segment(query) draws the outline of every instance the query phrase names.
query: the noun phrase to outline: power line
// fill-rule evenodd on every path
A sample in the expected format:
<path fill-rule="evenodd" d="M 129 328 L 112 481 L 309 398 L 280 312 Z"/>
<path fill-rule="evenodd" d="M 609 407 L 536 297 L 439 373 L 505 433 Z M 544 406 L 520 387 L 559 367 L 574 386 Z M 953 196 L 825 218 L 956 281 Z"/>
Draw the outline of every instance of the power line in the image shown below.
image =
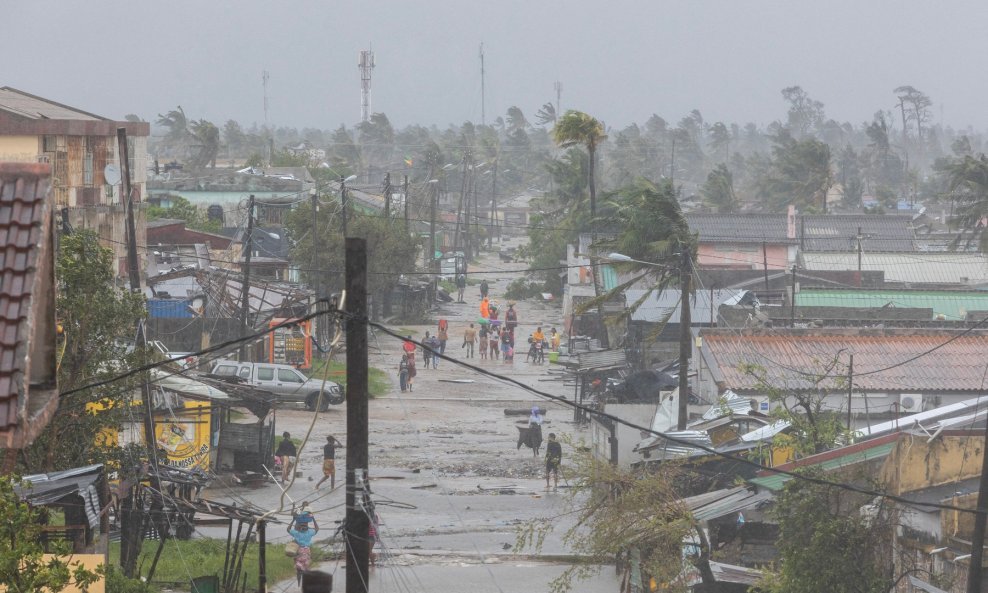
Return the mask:
<path fill-rule="evenodd" d="M 988 514 L 987 509 L 972 509 L 941 503 L 920 503 L 903 497 L 845 483 L 823 479 L 793 471 L 770 467 L 749 459 L 722 452 L 710 447 L 657 431 L 651 428 L 636 424 L 600 410 L 539 390 L 511 377 L 444 355 L 438 354 L 440 358 L 479 374 L 513 385 L 533 394 L 566 406 L 580 410 L 590 416 L 597 416 L 642 432 L 657 436 L 673 443 L 700 450 L 714 456 L 761 470 L 784 475 L 796 479 L 820 485 L 832 487 L 915 506 L 975 514 Z M 367 319 L 362 321 L 397 340 L 410 341 L 423 349 L 426 345 L 406 337 L 384 325 Z M 354 316 L 341 312 L 342 317 L 350 318 Z"/>

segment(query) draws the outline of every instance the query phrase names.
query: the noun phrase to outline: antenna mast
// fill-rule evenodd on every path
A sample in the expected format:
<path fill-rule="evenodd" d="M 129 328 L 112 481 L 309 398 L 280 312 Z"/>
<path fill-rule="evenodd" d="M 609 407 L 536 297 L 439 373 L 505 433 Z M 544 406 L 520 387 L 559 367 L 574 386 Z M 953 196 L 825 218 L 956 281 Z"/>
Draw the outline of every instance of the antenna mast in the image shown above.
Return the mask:
<path fill-rule="evenodd" d="M 362 50 L 359 54 L 358 67 L 360 71 L 361 81 L 361 122 L 365 122 L 369 121 L 371 113 L 371 83 L 372 71 L 375 66 L 375 60 L 373 50 Z"/>
<path fill-rule="evenodd" d="M 556 109 L 557 117 L 561 116 L 561 101 L 562 83 L 558 81 L 554 82 L 554 87 L 556 94 L 557 98 L 556 105 Z"/>
<path fill-rule="evenodd" d="M 481 74 L 481 83 L 482 117 L 482 125 L 486 125 L 485 108 L 485 66 L 484 62 L 485 58 L 484 53 L 484 45 L 481 41 L 479 53 Z"/>
<path fill-rule="evenodd" d="M 268 94 L 267 90 L 268 88 L 269 72 L 263 69 L 262 74 L 263 98 L 264 122 L 265 128 L 268 128 L 269 124 L 268 114 L 269 108 Z"/>

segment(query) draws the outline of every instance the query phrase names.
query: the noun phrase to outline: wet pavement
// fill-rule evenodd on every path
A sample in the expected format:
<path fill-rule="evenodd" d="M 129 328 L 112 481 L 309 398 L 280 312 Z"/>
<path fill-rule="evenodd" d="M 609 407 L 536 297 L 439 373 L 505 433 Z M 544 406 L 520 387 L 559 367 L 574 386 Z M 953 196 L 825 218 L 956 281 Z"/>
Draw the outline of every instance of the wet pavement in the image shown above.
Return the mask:
<path fill-rule="evenodd" d="M 554 432 L 577 443 L 588 436 L 572 423 L 572 412 L 563 406 L 448 361 L 441 361 L 438 369 L 425 369 L 420 356 L 413 392 L 400 393 L 396 372 L 402 342 L 378 332 L 371 345 L 370 365 L 389 371 L 393 386 L 389 393 L 370 401 L 370 483 L 381 521 L 382 559 L 372 578 L 372 591 L 438 590 L 521 591 L 536 593 L 549 590 L 549 582 L 567 567 L 559 561 L 570 554 L 561 537 L 568 523 L 560 518 L 538 556 L 532 549 L 517 554 L 512 550 L 519 526 L 536 518 L 557 516 L 564 510 L 568 489 L 545 493 L 544 458 L 535 458 L 529 448 L 517 449 L 518 425 L 526 416 L 505 416 L 504 408 L 525 409 L 535 405 L 547 410 L 543 434 Z M 315 545 L 338 549 L 331 537 L 344 513 L 345 449 L 337 452 L 337 488 L 314 488 L 322 476 L 322 447 L 328 434 L 345 442 L 345 404 L 316 415 L 309 440 L 301 452 L 296 480 L 288 489 L 282 504 L 280 487 L 269 481 L 255 488 L 219 481 L 205 494 L 209 498 L 277 510 L 279 518 L 287 519 L 293 502 L 309 501 L 321 528 Z M 528 364 L 522 354 L 512 364 L 475 358 L 465 360 L 555 395 L 571 395 L 572 387 L 564 384 L 558 366 Z M 479 317 L 479 287 L 470 285 L 465 293 L 467 304 L 446 303 L 434 317 L 449 320 L 447 355 L 461 359 L 466 350 L 460 348 L 464 328 Z M 516 304 L 520 324 L 516 334 L 521 342 L 537 326 L 562 328 L 559 304 L 523 301 Z M 506 309 L 503 289 L 526 264 L 506 264 L 486 253 L 472 271 L 493 271 L 485 276 L 491 285 L 491 295 Z M 313 421 L 313 414 L 299 409 L 282 409 L 277 412 L 277 433 L 287 431 L 301 439 Z M 599 579 L 577 587 L 575 591 L 608 590 L 616 583 L 612 568 L 605 568 Z M 417 340 L 436 327 L 403 325 Z M 269 529 L 269 540 L 287 541 L 287 535 L 281 526 Z M 296 590 L 293 581 L 274 586 L 273 591 Z M 336 561 L 316 568 L 333 572 Z"/>

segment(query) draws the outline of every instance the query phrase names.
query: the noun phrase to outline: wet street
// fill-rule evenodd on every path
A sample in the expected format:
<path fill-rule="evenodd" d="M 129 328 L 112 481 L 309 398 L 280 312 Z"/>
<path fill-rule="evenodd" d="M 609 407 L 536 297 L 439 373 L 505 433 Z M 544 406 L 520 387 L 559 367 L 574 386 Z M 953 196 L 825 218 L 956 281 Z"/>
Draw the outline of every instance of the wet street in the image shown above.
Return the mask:
<path fill-rule="evenodd" d="M 371 341 L 370 365 L 387 371 L 393 384 L 389 394 L 370 400 L 370 482 L 381 523 L 378 566 L 372 569 L 371 586 L 373 591 L 448 590 L 544 592 L 573 556 L 561 538 L 569 522 L 560 517 L 538 556 L 534 550 L 513 551 L 519 527 L 536 518 L 560 516 L 566 505 L 565 471 L 569 445 L 564 448 L 564 469 L 558 492 L 545 492 L 544 457 L 536 458 L 528 447 L 517 448 L 517 422 L 527 420 L 526 416 L 505 416 L 504 409 L 529 409 L 533 404 L 547 410 L 544 436 L 551 432 L 577 442 L 588 437 L 572 423 L 573 411 L 449 361 L 441 361 L 438 369 L 425 369 L 419 354 L 413 392 L 400 393 L 397 372 L 401 342 L 379 332 Z M 288 520 L 292 502 L 308 501 L 321 527 L 315 546 L 340 549 L 332 536 L 344 514 L 345 450 L 337 450 L 337 488 L 330 491 L 328 480 L 319 490 L 315 485 L 322 477 L 322 447 L 328 434 L 345 442 L 345 404 L 316 415 L 301 409 L 282 408 L 277 413 L 277 433 L 287 431 L 301 439 L 312 424 L 312 433 L 300 455 L 299 476 L 289 488 L 282 505 L 280 488 L 272 482 L 251 488 L 226 482 L 214 484 L 206 494 L 208 498 L 281 510 L 278 517 Z M 572 395 L 572 387 L 564 386 L 558 366 L 527 364 L 523 353 L 511 365 L 478 357 L 465 360 L 556 395 Z M 479 288 L 468 286 L 464 304 L 445 303 L 435 317 L 449 320 L 448 356 L 462 360 L 462 331 L 478 318 Z M 503 290 L 525 264 L 506 264 L 486 253 L 470 271 L 472 279 L 488 278 L 493 299 L 506 309 Z M 561 328 L 561 308 L 557 303 L 518 302 L 518 341 L 522 343 L 537 325 Z M 599 578 L 577 584 L 573 591 L 606 591 L 617 587 L 613 567 L 604 567 Z M 315 567 L 335 574 L 336 590 L 342 590 L 344 566 L 334 560 Z M 420 341 L 433 326 L 401 326 Z M 289 539 L 282 526 L 269 528 L 269 540 L 280 542 Z M 297 591 L 294 580 L 273 585 L 271 591 Z"/>

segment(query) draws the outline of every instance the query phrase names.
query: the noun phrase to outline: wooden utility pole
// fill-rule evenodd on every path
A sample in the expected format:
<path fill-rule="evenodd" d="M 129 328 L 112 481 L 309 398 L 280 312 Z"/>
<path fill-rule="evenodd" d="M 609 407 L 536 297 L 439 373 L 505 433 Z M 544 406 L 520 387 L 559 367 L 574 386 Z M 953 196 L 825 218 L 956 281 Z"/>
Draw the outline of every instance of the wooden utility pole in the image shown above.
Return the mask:
<path fill-rule="evenodd" d="M 986 507 L 988 507 L 988 448 L 988 426 L 985 430 L 983 452 L 983 461 L 976 510 L 978 511 L 974 518 L 974 525 L 971 542 L 971 553 L 969 561 L 966 593 L 981 593 L 982 577 L 982 563 L 986 524 Z"/>
<path fill-rule="evenodd" d="M 126 201 L 127 245 L 129 281 L 131 292 L 141 293 L 140 266 L 138 256 L 136 229 L 127 137 L 126 128 L 117 128 L 118 153 L 121 173 L 121 197 Z M 133 576 L 136 569 L 137 561 L 142 546 L 144 521 L 143 513 L 138 513 L 135 508 L 136 487 L 129 491 L 129 504 L 125 501 L 121 506 L 125 509 L 122 515 L 121 544 L 121 565 L 126 576 Z M 152 488 L 160 491 L 160 483 L 157 476 L 157 453 L 151 392 L 147 373 L 142 373 L 141 390 L 144 440 L 151 468 L 150 481 Z M 136 350 L 144 356 L 147 349 L 147 339 L 144 319 L 137 319 Z"/>
<path fill-rule="evenodd" d="M 384 192 L 384 214 L 385 218 L 390 218 L 391 206 L 391 195 L 392 191 L 390 177 L 390 173 L 386 173 L 385 175 L 383 188 Z"/>
<path fill-rule="evenodd" d="M 488 249 L 491 250 L 495 224 L 496 214 L 496 186 L 498 167 L 498 162 L 496 158 L 493 163 L 492 176 L 492 195 L 488 236 Z"/>
<path fill-rule="evenodd" d="M 678 430 L 685 430 L 688 422 L 689 382 L 689 364 L 691 356 L 692 346 L 690 299 L 692 291 L 692 267 L 691 250 L 687 244 L 681 244 L 682 254 L 682 261 L 680 273 L 681 301 L 680 306 L 681 312 L 680 321 L 679 385 Z"/>
<path fill-rule="evenodd" d="M 409 207 L 408 180 L 408 176 L 404 174 L 403 183 L 404 209 L 404 214 L 405 230 L 407 234 L 410 231 L 409 222 Z"/>
<path fill-rule="evenodd" d="M 796 308 L 797 275 L 796 274 L 797 267 L 793 265 L 791 270 L 792 274 L 791 285 L 791 310 L 790 327 L 794 328 L 795 324 Z"/>
<path fill-rule="evenodd" d="M 369 558 L 370 548 L 368 539 L 370 519 L 363 505 L 369 492 L 368 469 L 368 355 L 367 294 L 367 259 L 365 238 L 347 238 L 345 242 L 346 306 L 348 317 L 346 324 L 347 429 L 346 468 L 346 510 L 344 531 L 346 550 L 346 593 L 366 593 L 368 589 Z"/>
<path fill-rule="evenodd" d="M 763 257 L 763 261 L 764 281 L 766 293 L 768 292 L 769 288 L 769 277 L 767 263 L 767 244 L 764 240 L 762 245 Z"/>
<path fill-rule="evenodd" d="M 240 315 L 241 337 L 246 338 L 250 333 L 251 329 L 249 324 L 250 302 L 250 278 L 252 251 L 252 239 L 254 219 L 255 197 L 252 193 L 248 200 L 248 213 L 246 230 L 242 244 L 243 258 L 242 282 Z M 242 363 L 247 360 L 248 342 L 242 342 L 239 351 L 239 359 Z"/>
<path fill-rule="evenodd" d="M 341 202 L 341 227 L 344 238 L 347 238 L 348 216 L 348 200 L 346 184 L 346 178 L 341 175 L 340 178 Z"/>
<path fill-rule="evenodd" d="M 258 549 L 258 560 L 259 564 L 258 579 L 258 593 L 267 593 L 266 582 L 266 522 L 262 520 L 257 523 Z"/>
<path fill-rule="evenodd" d="M 853 381 L 853 354 L 849 355 L 848 379 L 847 394 L 848 398 L 847 427 L 850 435 L 852 431 L 852 403 Z"/>
<path fill-rule="evenodd" d="M 430 270 L 436 267 L 435 262 L 437 261 L 435 257 L 436 235 L 436 217 L 438 197 L 438 189 L 434 183 L 430 202 L 430 233 L 429 248 L 426 255 L 428 259 L 427 263 Z"/>

